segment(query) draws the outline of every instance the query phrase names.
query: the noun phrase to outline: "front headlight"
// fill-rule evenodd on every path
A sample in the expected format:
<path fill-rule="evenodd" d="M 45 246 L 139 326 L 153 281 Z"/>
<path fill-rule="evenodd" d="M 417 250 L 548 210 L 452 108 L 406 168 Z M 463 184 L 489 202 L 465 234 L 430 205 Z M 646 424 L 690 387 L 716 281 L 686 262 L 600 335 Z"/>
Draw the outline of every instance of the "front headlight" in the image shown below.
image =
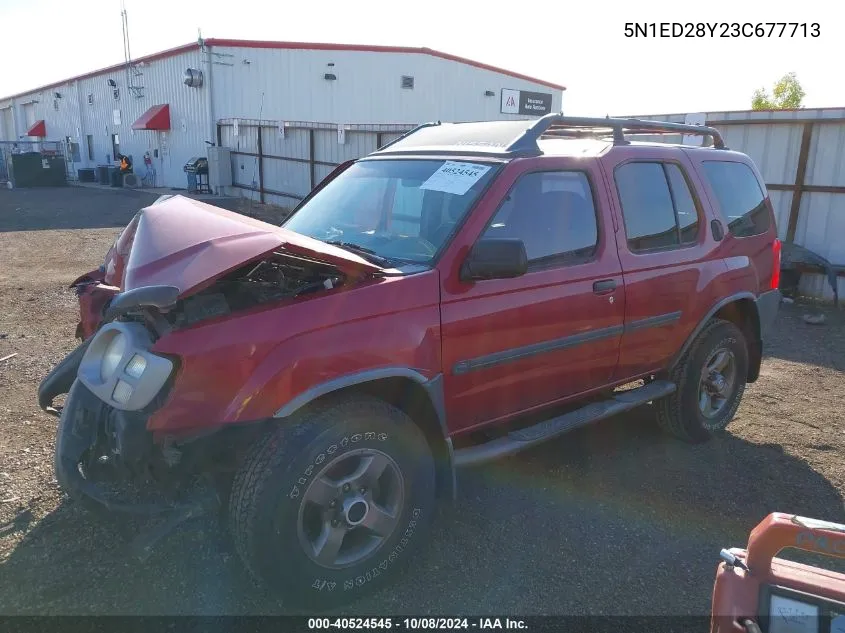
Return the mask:
<path fill-rule="evenodd" d="M 102 381 L 106 381 L 112 377 L 116 371 L 121 360 L 126 350 L 127 342 L 127 337 L 120 333 L 117 333 L 108 344 L 104 351 L 101 362 L 100 373 Z"/>
<path fill-rule="evenodd" d="M 166 384 L 174 369 L 174 361 L 167 357 L 152 353 L 153 341 L 150 333 L 141 323 L 129 322 L 111 322 L 102 326 L 88 346 L 80 362 L 77 377 L 88 390 L 103 401 L 120 410 L 133 411 L 141 410 L 151 402 Z"/>

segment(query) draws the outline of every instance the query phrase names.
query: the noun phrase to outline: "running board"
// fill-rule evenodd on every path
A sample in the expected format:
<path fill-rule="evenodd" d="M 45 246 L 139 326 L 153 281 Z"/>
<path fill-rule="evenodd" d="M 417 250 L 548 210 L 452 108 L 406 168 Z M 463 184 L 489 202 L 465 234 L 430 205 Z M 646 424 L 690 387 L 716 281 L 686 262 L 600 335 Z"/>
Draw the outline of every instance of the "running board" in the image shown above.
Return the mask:
<path fill-rule="evenodd" d="M 652 401 L 669 395 L 676 391 L 676 386 L 673 382 L 658 380 L 639 388 L 617 393 L 610 399 L 592 403 L 574 411 L 544 421 L 532 426 L 511 432 L 504 436 L 482 444 L 456 450 L 454 454 L 454 466 L 460 467 L 478 464 L 512 454 L 588 424 L 632 409 Z"/>

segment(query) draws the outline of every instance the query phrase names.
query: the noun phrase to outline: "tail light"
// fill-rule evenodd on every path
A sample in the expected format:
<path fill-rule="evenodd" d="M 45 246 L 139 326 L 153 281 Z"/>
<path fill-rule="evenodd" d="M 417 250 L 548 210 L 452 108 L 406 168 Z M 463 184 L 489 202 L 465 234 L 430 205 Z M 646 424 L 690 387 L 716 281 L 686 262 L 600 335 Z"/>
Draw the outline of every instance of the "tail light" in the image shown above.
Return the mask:
<path fill-rule="evenodd" d="M 770 289 L 778 289 L 780 280 L 781 258 L 781 241 L 777 238 L 772 242 L 773 268 L 771 278 Z"/>

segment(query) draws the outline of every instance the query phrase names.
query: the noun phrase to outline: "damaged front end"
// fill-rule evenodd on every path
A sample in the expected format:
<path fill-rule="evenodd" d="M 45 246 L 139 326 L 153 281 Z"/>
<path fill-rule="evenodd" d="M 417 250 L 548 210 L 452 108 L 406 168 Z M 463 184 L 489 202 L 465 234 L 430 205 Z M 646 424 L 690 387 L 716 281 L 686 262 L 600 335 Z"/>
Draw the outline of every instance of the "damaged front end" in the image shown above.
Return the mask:
<path fill-rule="evenodd" d="M 188 199 L 174 198 L 141 211 L 111 249 L 102 268 L 74 282 L 80 302 L 80 345 L 44 378 L 37 393 L 40 407 L 59 416 L 55 457 L 56 478 L 65 492 L 92 508 L 141 514 L 169 513 L 176 523 L 206 511 L 217 503 L 216 493 L 195 493 L 215 486 L 200 486 L 228 473 L 234 442 L 230 434 L 243 434 L 243 426 L 234 431 L 215 420 L 198 420 L 192 433 L 153 433 L 148 427 L 150 416 L 165 409 L 180 372 L 180 357 L 155 352 L 157 342 L 208 321 L 231 319 L 260 310 L 276 310 L 315 295 L 339 291 L 378 268 L 352 254 L 281 229 Z M 63 408 L 53 402 L 66 392 Z"/>

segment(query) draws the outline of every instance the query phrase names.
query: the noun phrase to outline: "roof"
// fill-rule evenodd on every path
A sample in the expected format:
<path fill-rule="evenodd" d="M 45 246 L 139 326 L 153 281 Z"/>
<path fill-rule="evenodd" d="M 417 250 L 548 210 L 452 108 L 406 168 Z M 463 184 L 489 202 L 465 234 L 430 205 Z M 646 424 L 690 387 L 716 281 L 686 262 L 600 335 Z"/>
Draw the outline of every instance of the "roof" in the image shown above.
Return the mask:
<path fill-rule="evenodd" d="M 456 62 L 491 71 L 559 90 L 566 90 L 565 86 L 480 62 L 425 47 L 391 46 L 344 44 L 227 39 L 210 38 L 203 40 L 204 46 L 215 47 L 254 48 L 300 50 L 354 51 L 363 52 L 421 54 Z M 122 70 L 127 66 L 124 62 L 58 81 L 15 94 L 0 97 L 0 100 L 12 99 L 103 74 Z M 199 49 L 201 43 L 195 42 L 133 59 L 133 63 L 149 62 L 174 56 Z"/>

